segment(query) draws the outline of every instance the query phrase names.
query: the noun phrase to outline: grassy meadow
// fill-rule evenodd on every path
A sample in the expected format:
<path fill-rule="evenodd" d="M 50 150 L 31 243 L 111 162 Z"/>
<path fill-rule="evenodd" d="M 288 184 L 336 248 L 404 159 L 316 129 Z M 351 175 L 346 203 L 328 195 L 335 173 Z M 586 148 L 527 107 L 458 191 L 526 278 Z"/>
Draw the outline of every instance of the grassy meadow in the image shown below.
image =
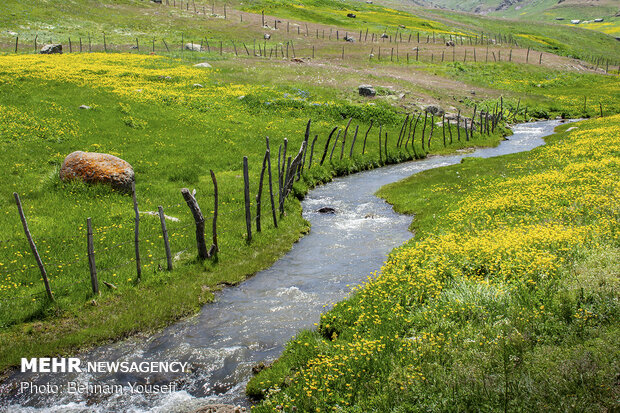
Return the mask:
<path fill-rule="evenodd" d="M 0 56 L 0 141 L 3 161 L 8 169 L 2 180 L 0 251 L 0 308 L 2 368 L 15 363 L 25 354 L 51 353 L 160 326 L 197 309 L 221 283 L 236 283 L 271 263 L 308 229 L 299 212 L 299 201 L 289 201 L 278 230 L 273 225 L 267 194 L 263 197 L 262 230 L 248 247 L 244 221 L 242 157 L 249 158 L 252 200 L 256 193 L 267 135 L 271 142 L 273 174 L 277 172 L 277 152 L 285 137 L 289 140 L 288 155 L 297 153 L 308 119 L 312 119 L 310 134 L 317 137 L 313 164 L 293 190 L 300 197 L 309 188 L 336 175 L 425 155 L 430 150 L 417 139 L 416 148 L 394 149 L 404 115 L 385 102 L 349 102 L 330 89 L 305 89 L 303 84 L 284 86 L 253 83 L 233 83 L 227 70 L 195 68 L 189 62 L 164 57 L 130 54 L 73 54 L 58 56 Z M 133 208 L 131 198 L 105 187 L 61 182 L 57 175 L 65 155 L 75 150 L 110 153 L 130 162 L 136 171 L 136 187 L 140 212 L 155 212 L 160 204 L 171 219 L 167 222 L 176 269 L 167 273 L 159 217 L 143 213 L 140 226 L 143 279 L 137 284 L 133 240 Z M 182 187 L 194 188 L 208 222 L 213 215 L 213 189 L 209 170 L 215 171 L 219 187 L 220 213 L 218 219 L 220 253 L 216 261 L 195 261 L 193 219 L 179 192 Z M 20 194 L 32 232 L 47 269 L 56 303 L 49 302 L 20 224 L 12 195 L 13 191 Z M 91 295 L 86 249 L 86 217 L 92 217 L 99 281 L 115 284 L 116 291 L 102 287 L 101 297 Z M 491 145 L 499 141 L 504 128 L 489 136 L 476 133 L 472 141 L 456 140 L 457 130 L 452 125 L 453 142 L 443 146 L 441 129 L 436 127 L 431 152 L 446 152 L 474 144 Z M 338 149 L 332 159 L 333 138 L 324 165 L 318 165 L 330 131 L 337 126 L 343 130 L 349 118 L 352 122 L 342 161 Z M 387 155 L 379 155 L 377 142 L 379 127 L 391 137 Z M 360 130 L 352 159 L 348 157 L 354 127 Z M 362 155 L 363 136 L 373 120 L 375 124 Z M 424 126 L 420 121 L 416 131 L 419 137 Z M 91 106 L 91 110 L 78 109 L 81 104 Z"/>
<path fill-rule="evenodd" d="M 400 211 L 416 214 L 414 241 L 394 251 L 381 271 L 322 317 L 316 331 L 304 331 L 291 341 L 280 360 L 249 383 L 248 394 L 265 398 L 257 411 L 267 411 L 278 405 L 312 411 L 339 408 L 351 411 L 405 411 L 423 400 L 425 410 L 474 408 L 608 407 L 618 395 L 609 379 L 617 354 L 605 350 L 616 347 L 617 246 L 617 147 L 620 51 L 611 37 L 591 31 L 527 22 L 504 21 L 442 11 L 328 0 L 230 2 L 224 19 L 224 3 L 177 3 L 177 7 L 133 0 L 111 1 L 73 0 L 56 3 L 9 0 L 0 4 L 0 156 L 5 172 L 0 175 L 0 372 L 18 364 L 21 357 L 68 354 L 108 341 L 151 332 L 198 311 L 222 285 L 236 284 L 273 263 L 309 230 L 297 201 L 312 187 L 340 175 L 397 162 L 479 146 L 496 145 L 509 131 L 503 122 L 490 136 L 476 131 L 471 140 L 434 121 L 432 142 L 422 147 L 423 122 L 415 123 L 415 146 L 395 148 L 404 119 L 431 103 L 463 116 L 500 106 L 516 114 L 515 121 L 558 117 L 605 117 L 580 124 L 577 130 L 552 137 L 547 148 L 495 160 L 468 159 L 463 165 L 423 173 L 380 192 Z M 266 182 L 263 189 L 262 230 L 248 244 L 245 224 L 242 159 L 248 157 L 253 219 L 266 138 L 270 139 L 272 173 L 277 176 L 279 147 L 288 138 L 287 157 L 297 154 L 310 118 L 310 143 L 317 137 L 311 167 L 309 161 L 274 227 Z M 134 166 L 140 217 L 141 281 L 136 280 L 133 199 L 107 187 L 60 181 L 57 174 L 65 155 L 77 150 L 110 153 Z M 181 188 L 193 189 L 207 221 L 207 240 L 213 211 L 212 169 L 219 185 L 218 258 L 197 261 L 193 218 L 180 193 Z M 25 239 L 12 193 L 19 193 L 31 231 L 49 275 L 56 302 L 47 301 L 41 277 Z M 494 57 L 471 63 L 469 40 L 483 32 L 520 38 L 521 49 L 502 43 L 488 47 Z M 98 279 L 116 286 L 116 290 L 100 285 L 101 295 L 92 295 L 86 252 L 86 218 L 92 218 Z M 163 205 L 175 260 L 173 271 L 167 271 L 159 218 L 151 214 Z M 63 42 L 65 55 L 34 55 L 35 38 L 39 47 L 50 40 Z M 343 130 L 350 121 L 345 150 L 332 136 L 324 164 L 318 165 L 333 128 Z M 603 57 L 617 62 L 607 74 L 582 60 Z M 360 97 L 357 86 L 371 82 L 379 92 L 375 98 Z M 359 35 L 369 29 L 369 41 L 343 42 L 343 33 Z M 555 387 L 531 388 L 557 374 L 565 379 Z M 465 44 L 447 48 L 443 39 L 463 35 Z M 182 43 L 203 43 L 202 52 L 181 51 Z M 370 36 L 386 32 L 394 38 L 370 43 Z M 355 128 L 360 129 L 352 157 L 348 156 Z M 537 51 L 525 65 L 527 46 Z M 208 60 L 212 69 L 192 66 Z M 269 28 L 260 27 L 262 10 Z M 362 142 L 372 123 L 365 151 Z"/>
<path fill-rule="evenodd" d="M 620 117 L 616 116 L 567 125 L 543 147 L 524 153 L 489 159 L 470 158 L 458 165 L 427 171 L 383 188 L 379 193 L 399 211 L 417 215 L 411 226 L 416 238 L 392 252 L 381 270 L 322 315 L 316 331 L 304 331 L 289 342 L 280 360 L 251 380 L 246 393 L 263 400 L 253 411 L 459 411 L 477 409 L 492 411 L 604 411 L 617 407 L 618 315 L 618 160 Z"/>

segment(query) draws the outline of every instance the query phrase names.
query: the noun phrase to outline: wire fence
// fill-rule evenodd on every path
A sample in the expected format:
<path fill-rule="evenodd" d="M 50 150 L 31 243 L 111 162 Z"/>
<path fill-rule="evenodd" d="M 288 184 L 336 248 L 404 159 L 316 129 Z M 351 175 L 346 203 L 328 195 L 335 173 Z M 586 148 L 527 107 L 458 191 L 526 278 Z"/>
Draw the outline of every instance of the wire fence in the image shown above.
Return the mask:
<path fill-rule="evenodd" d="M 373 31 L 368 28 L 357 31 L 346 29 L 289 21 L 283 21 L 275 17 L 241 12 L 227 8 L 226 4 L 216 6 L 175 0 L 161 3 L 162 7 L 183 11 L 189 17 L 201 19 L 222 19 L 229 24 L 245 24 L 236 32 L 242 38 L 200 39 L 190 39 L 181 34 L 173 39 L 140 36 L 118 40 L 113 44 L 108 33 L 63 35 L 61 40 L 57 35 L 44 34 L 25 37 L 17 34 L 11 39 L 6 37 L 0 41 L 0 48 L 18 53 L 40 53 L 44 47 L 59 44 L 63 53 L 120 52 L 158 54 L 196 51 L 227 55 L 267 58 L 349 58 L 356 55 L 367 56 L 372 63 L 385 61 L 406 63 L 425 62 L 435 63 L 447 61 L 458 62 L 506 62 L 540 64 L 554 58 L 553 52 L 547 51 L 534 44 L 527 47 L 521 43 L 528 40 L 522 37 L 499 33 L 442 33 L 398 27 L 391 30 Z M 603 55 L 587 55 L 577 59 L 567 59 L 596 71 L 620 74 L 620 62 Z M 312 43 L 295 46 L 295 41 L 301 39 L 313 39 Z M 263 31 L 262 38 L 256 38 L 256 27 Z M 341 47 L 333 47 L 341 42 Z"/>

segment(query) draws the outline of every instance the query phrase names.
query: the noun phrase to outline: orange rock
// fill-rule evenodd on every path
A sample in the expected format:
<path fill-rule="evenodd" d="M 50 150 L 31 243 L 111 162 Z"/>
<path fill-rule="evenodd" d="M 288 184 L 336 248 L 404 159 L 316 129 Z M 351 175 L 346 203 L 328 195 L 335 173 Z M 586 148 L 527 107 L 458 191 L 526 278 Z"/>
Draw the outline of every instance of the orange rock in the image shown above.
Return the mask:
<path fill-rule="evenodd" d="M 68 155 L 65 159 L 59 173 L 61 180 L 66 181 L 74 179 L 80 179 L 88 183 L 102 183 L 111 185 L 114 188 L 123 192 L 131 192 L 132 183 L 135 178 L 132 166 L 127 162 L 115 156 L 107 154 L 90 152 L 77 151 Z"/>

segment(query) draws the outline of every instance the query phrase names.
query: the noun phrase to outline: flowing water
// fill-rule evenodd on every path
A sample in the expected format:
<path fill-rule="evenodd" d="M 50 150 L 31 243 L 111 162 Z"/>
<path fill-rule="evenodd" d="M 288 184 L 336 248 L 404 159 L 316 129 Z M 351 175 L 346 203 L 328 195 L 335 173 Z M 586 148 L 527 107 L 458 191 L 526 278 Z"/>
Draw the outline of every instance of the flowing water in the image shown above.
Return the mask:
<path fill-rule="evenodd" d="M 311 224 L 311 231 L 274 265 L 235 287 L 227 288 L 217 294 L 215 302 L 205 305 L 198 315 L 179 322 L 148 338 L 134 338 L 101 347 L 79 356 L 83 365 L 89 361 L 158 361 L 189 362 L 191 373 L 59 373 L 53 374 L 15 373 L 0 386 L 0 411 L 21 412 L 41 411 L 52 412 L 188 412 L 208 403 L 250 404 L 244 396 L 245 385 L 251 376 L 251 367 L 261 361 L 271 361 L 278 357 L 287 341 L 301 329 L 314 327 L 325 307 L 344 298 L 353 287 L 366 279 L 370 273 L 380 268 L 388 253 L 412 237 L 408 230 L 412 217 L 395 213 L 389 204 L 373 195 L 380 187 L 425 170 L 459 163 L 464 156 L 489 157 L 525 151 L 544 144 L 543 137 L 552 133 L 560 121 L 545 121 L 514 126 L 514 134 L 497 147 L 480 149 L 468 154 L 440 156 L 385 167 L 340 178 L 312 190 L 303 201 L 303 215 Z M 132 393 L 129 383 L 176 385 L 175 391 L 155 394 Z M 99 388 L 90 393 L 69 392 L 69 382 L 118 385 L 115 390 Z M 21 381 L 42 385 L 37 392 L 19 390 Z M 335 207 L 336 214 L 321 214 L 315 211 L 324 206 Z"/>

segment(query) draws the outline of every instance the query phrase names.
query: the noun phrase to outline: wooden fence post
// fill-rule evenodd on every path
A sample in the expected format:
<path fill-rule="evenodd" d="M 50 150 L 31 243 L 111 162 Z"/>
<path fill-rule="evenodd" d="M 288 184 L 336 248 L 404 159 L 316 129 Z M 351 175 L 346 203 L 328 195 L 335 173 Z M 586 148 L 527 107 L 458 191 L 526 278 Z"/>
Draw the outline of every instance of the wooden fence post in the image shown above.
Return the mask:
<path fill-rule="evenodd" d="M 318 138 L 318 134 L 317 136 L 316 134 L 312 142 L 310 154 L 308 170 L 311 168 L 312 164 L 314 148 L 316 142 Z"/>
<path fill-rule="evenodd" d="M 425 111 L 424 113 L 425 115 L 423 127 L 422 134 L 422 140 L 421 138 L 422 146 L 422 150 L 425 151 L 425 133 L 427 121 L 427 116 L 428 112 Z"/>
<path fill-rule="evenodd" d="M 15 191 L 13 194 L 15 199 L 20 217 L 25 234 L 30 245 L 31 250 L 37 262 L 45 287 L 48 298 L 52 301 L 54 301 L 54 299 L 50 286 L 46 271 L 39 254 L 36 245 L 33 240 L 25 217 L 19 196 Z"/>
<path fill-rule="evenodd" d="M 305 150 L 305 142 L 302 142 L 300 149 L 298 153 L 291 163 L 291 157 L 289 157 L 289 162 L 286 175 L 284 191 L 283 197 L 282 212 L 284 208 L 284 202 L 286 198 L 291 191 L 294 182 L 297 169 L 301 166 L 301 161 L 303 154 Z"/>
<path fill-rule="evenodd" d="M 268 150 L 266 150 L 260 175 L 258 191 L 256 198 L 257 213 L 256 214 L 256 231 L 261 233 L 261 209 L 263 180 L 267 162 L 267 159 L 269 155 Z"/>
<path fill-rule="evenodd" d="M 285 172 L 287 171 L 286 166 L 286 158 L 288 143 L 288 139 L 284 138 L 283 148 L 282 155 L 282 161 L 280 166 L 280 158 L 278 163 L 279 169 L 279 206 L 282 214 L 283 212 L 282 207 L 283 201 L 283 197 L 285 181 Z"/>
<path fill-rule="evenodd" d="M 339 137 L 342 131 L 343 130 L 339 129 L 330 154 L 330 158 L 329 159 L 331 163 L 334 151 L 339 139 Z"/>
<path fill-rule="evenodd" d="M 136 260 L 137 280 L 140 281 L 141 279 L 141 263 L 139 245 L 139 212 L 136 194 L 135 186 L 135 182 L 132 182 L 132 197 L 135 215 L 135 220 L 134 233 L 135 237 L 134 239 Z"/>
<path fill-rule="evenodd" d="M 206 247 L 205 236 L 205 228 L 204 217 L 196 200 L 194 196 L 190 192 L 188 188 L 182 188 L 181 191 L 183 197 L 191 211 L 193 215 L 195 221 L 196 227 L 196 237 L 198 253 L 198 259 L 204 259 L 209 258 L 208 252 Z"/>
<path fill-rule="evenodd" d="M 247 243 L 251 242 L 252 238 L 251 212 L 250 209 L 250 196 L 249 181 L 248 160 L 245 155 L 243 158 L 243 167 L 244 189 L 245 212 L 247 235 Z"/>
<path fill-rule="evenodd" d="M 302 162 L 297 174 L 297 180 L 299 180 L 303 171 L 305 164 L 307 150 L 310 133 L 311 119 L 309 119 L 309 120 L 306 127 L 304 138 L 305 146 Z"/>
<path fill-rule="evenodd" d="M 456 120 L 457 126 L 457 140 L 460 142 L 460 109 L 457 114 L 457 122 Z"/>
<path fill-rule="evenodd" d="M 268 155 L 267 157 L 268 167 L 269 189 L 270 193 L 270 197 L 274 227 L 277 228 L 278 226 L 277 221 L 277 217 L 273 189 L 272 175 L 271 160 L 270 152 L 269 137 L 266 138 L 266 143 Z"/>
<path fill-rule="evenodd" d="M 219 201 L 218 188 L 217 181 L 213 170 L 210 170 L 210 173 L 212 180 L 214 188 L 214 214 L 212 222 L 212 245 L 208 255 L 213 255 L 219 251 L 217 236 L 217 229 L 218 207 Z"/>
<path fill-rule="evenodd" d="M 380 125 L 378 140 L 379 145 L 379 149 L 380 163 L 382 163 L 382 148 L 381 144 L 382 130 L 382 125 Z"/>
<path fill-rule="evenodd" d="M 89 265 L 90 275 L 93 294 L 99 294 L 99 287 L 98 283 L 94 252 L 93 234 L 92 227 L 91 218 L 87 218 L 87 250 Z"/>
<path fill-rule="evenodd" d="M 336 127 L 335 126 L 329 135 L 325 145 L 322 157 L 320 163 L 320 165 L 323 165 L 324 162 L 329 148 L 329 144 L 333 135 L 338 128 Z"/>
<path fill-rule="evenodd" d="M 351 124 L 352 118 L 350 118 L 345 128 L 343 138 L 341 150 L 340 159 L 341 161 L 343 158 L 344 150 L 346 142 L 346 138 L 350 124 Z"/>
<path fill-rule="evenodd" d="M 356 128 L 352 142 L 350 150 L 349 157 L 352 158 L 353 154 L 354 147 L 358 133 L 359 127 L 359 125 L 357 125 Z"/>
<path fill-rule="evenodd" d="M 167 262 L 167 271 L 173 271 L 173 265 L 170 247 L 168 234 L 165 219 L 164 211 L 162 206 L 158 206 L 158 210 L 162 231 L 162 235 L 164 243 L 165 250 Z"/>
<path fill-rule="evenodd" d="M 442 117 L 442 123 L 443 141 L 443 146 L 446 147 L 446 141 L 445 124 L 445 112 Z"/>
<path fill-rule="evenodd" d="M 371 120 L 370 126 L 369 127 L 365 135 L 364 142 L 363 141 L 363 146 L 362 155 L 364 155 L 365 154 L 365 150 L 367 139 L 368 136 L 370 131 L 372 128 L 374 120 Z"/>

